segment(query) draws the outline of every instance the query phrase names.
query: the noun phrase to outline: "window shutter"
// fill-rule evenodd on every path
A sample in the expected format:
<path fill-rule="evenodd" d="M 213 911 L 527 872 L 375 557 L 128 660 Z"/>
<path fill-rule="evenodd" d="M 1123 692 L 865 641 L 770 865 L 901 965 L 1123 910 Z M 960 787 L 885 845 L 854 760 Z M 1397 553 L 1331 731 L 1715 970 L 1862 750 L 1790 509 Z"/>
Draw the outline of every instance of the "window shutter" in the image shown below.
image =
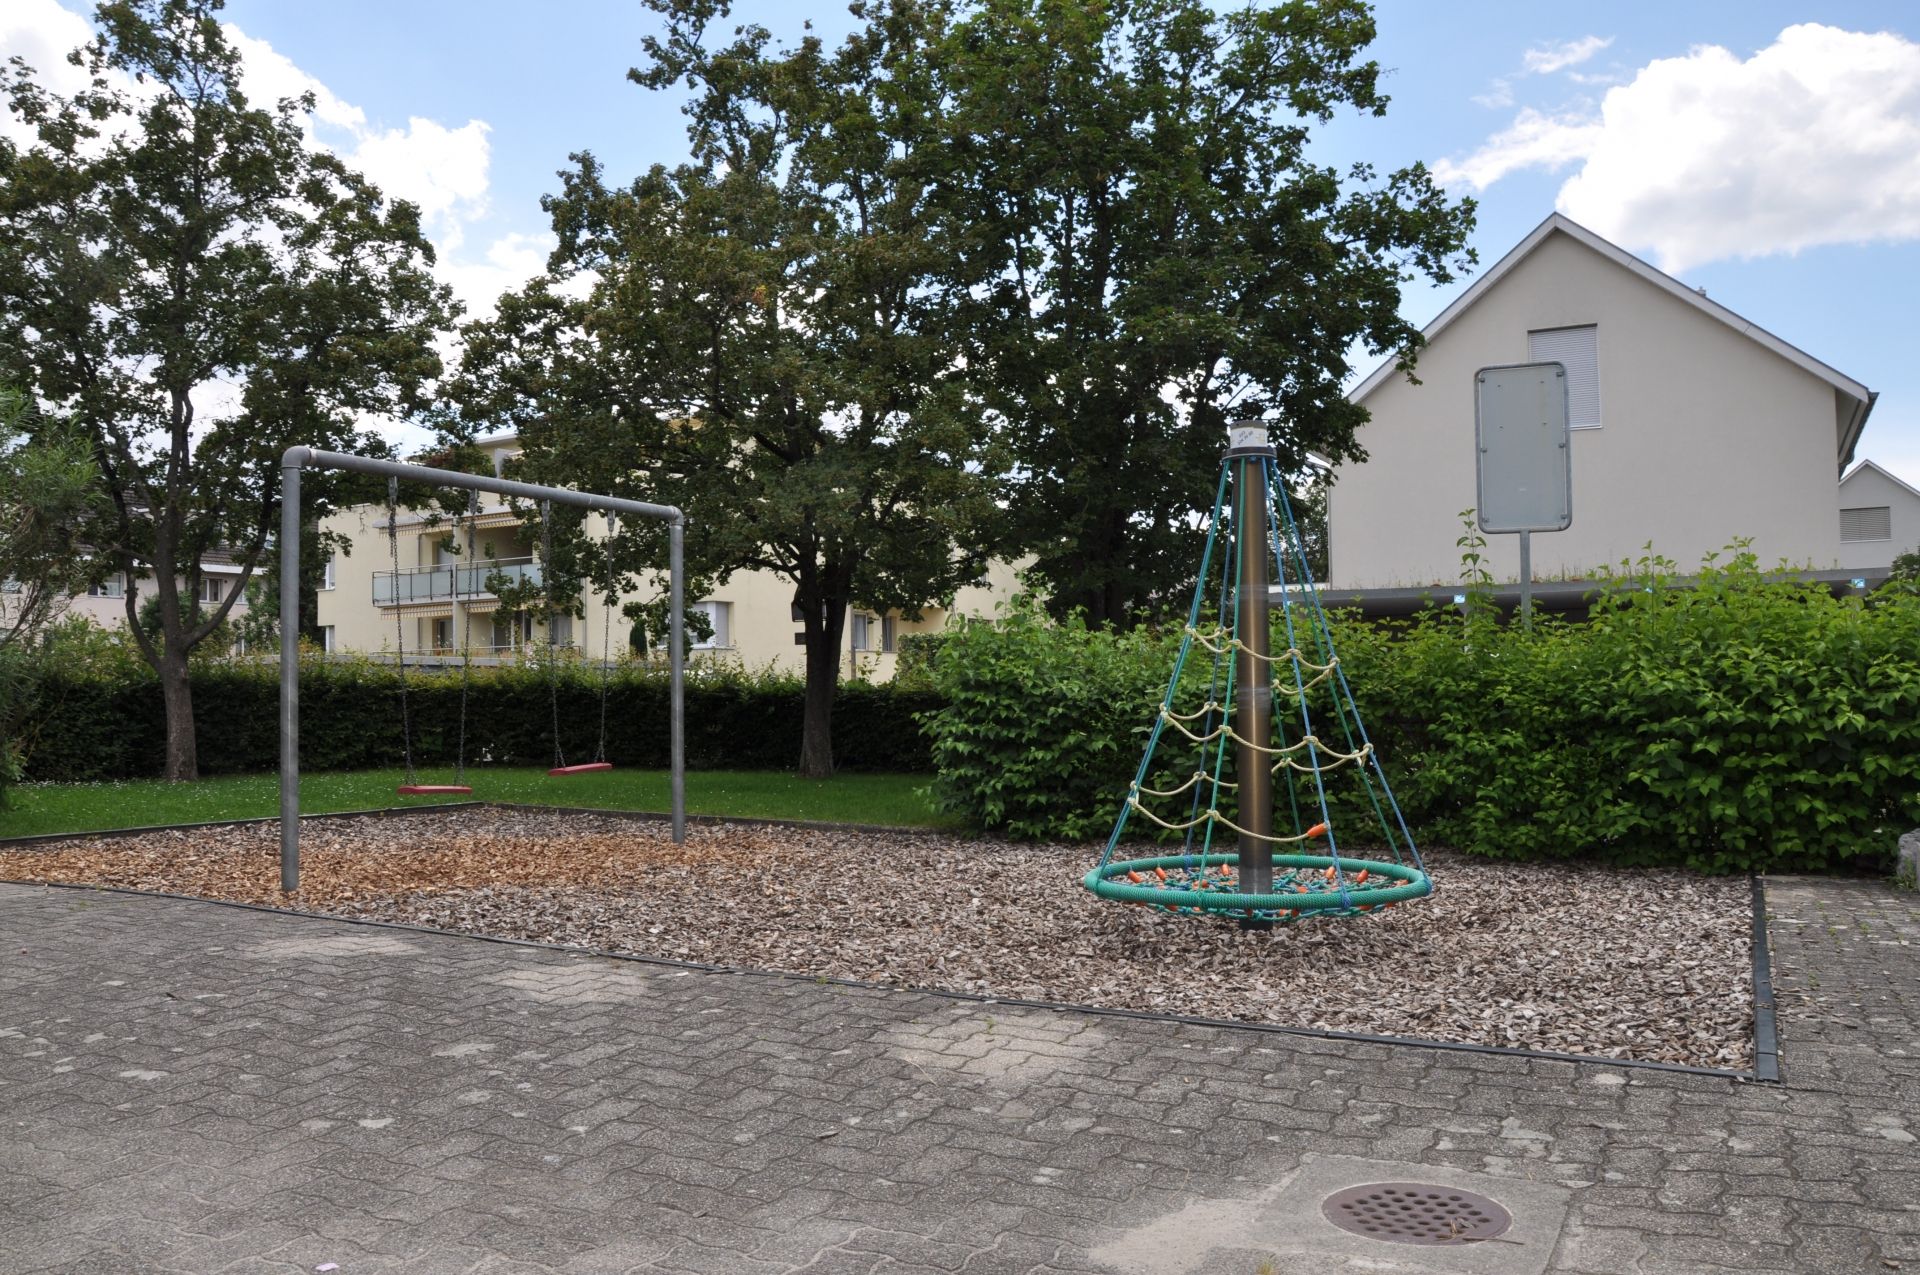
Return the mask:
<path fill-rule="evenodd" d="M 1529 331 L 1529 360 L 1535 362 L 1557 361 L 1565 366 L 1568 376 L 1569 424 L 1571 428 L 1596 427 L 1601 424 L 1597 362 L 1597 325 Z"/>
<path fill-rule="evenodd" d="M 1891 539 L 1890 506 L 1866 507 L 1844 508 L 1840 511 L 1841 542 L 1882 541 Z"/>

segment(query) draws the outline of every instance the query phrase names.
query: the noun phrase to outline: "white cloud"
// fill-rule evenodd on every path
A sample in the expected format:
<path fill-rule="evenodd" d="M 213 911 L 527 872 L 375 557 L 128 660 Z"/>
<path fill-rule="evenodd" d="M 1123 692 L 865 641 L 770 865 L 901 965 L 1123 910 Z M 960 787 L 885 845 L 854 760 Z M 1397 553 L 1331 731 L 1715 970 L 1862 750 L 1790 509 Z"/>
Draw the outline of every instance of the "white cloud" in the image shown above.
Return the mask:
<path fill-rule="evenodd" d="M 1526 50 L 1523 55 L 1523 66 L 1526 73 L 1545 75 L 1584 63 L 1613 43 L 1613 38 L 1588 35 L 1576 40 L 1538 46 Z"/>
<path fill-rule="evenodd" d="M 1497 134 L 1462 161 L 1444 159 L 1433 165 L 1434 180 L 1446 187 L 1465 185 L 1481 191 L 1511 172 L 1525 168 L 1543 168 L 1554 172 L 1589 156 L 1597 146 L 1602 125 L 1576 115 L 1546 115 L 1531 108 L 1522 109 L 1508 128 Z"/>
<path fill-rule="evenodd" d="M 547 258 L 558 242 L 551 234 L 511 233 L 493 240 L 479 259 L 468 258 L 445 263 L 439 274 L 467 306 L 469 318 L 491 316 L 501 292 L 517 287 L 545 269 Z"/>
<path fill-rule="evenodd" d="M 1561 211 L 1624 245 L 1652 251 L 1664 269 L 1675 271 L 1718 259 L 1761 256 L 1822 245 L 1920 238 L 1920 45 L 1893 33 L 1854 33 L 1814 23 L 1786 28 L 1774 43 L 1744 61 L 1720 46 L 1699 46 L 1682 57 L 1657 60 L 1605 95 L 1596 113 L 1550 115 L 1528 110 L 1465 159 L 1441 161 L 1434 169 L 1440 182 L 1482 189 L 1517 169 L 1581 166 L 1563 185 L 1556 201 Z"/>

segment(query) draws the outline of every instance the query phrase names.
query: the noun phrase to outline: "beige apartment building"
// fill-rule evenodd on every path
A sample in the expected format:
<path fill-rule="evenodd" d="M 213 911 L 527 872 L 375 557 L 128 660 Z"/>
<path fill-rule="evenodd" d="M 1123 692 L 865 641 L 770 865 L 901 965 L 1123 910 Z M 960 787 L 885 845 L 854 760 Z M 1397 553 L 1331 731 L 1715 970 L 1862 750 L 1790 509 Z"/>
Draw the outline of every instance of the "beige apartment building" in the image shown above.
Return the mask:
<path fill-rule="evenodd" d="M 624 604 L 652 596 L 638 589 L 613 603 L 590 591 L 580 616 L 557 616 L 550 636 L 543 613 L 508 614 L 488 587 L 502 578 L 537 585 L 542 577 L 538 538 L 502 498 L 484 494 L 472 519 L 436 519 L 402 509 L 395 521 L 399 567 L 395 570 L 385 505 L 363 505 L 340 510 L 323 527 L 348 539 L 349 551 L 330 559 L 318 597 L 317 617 L 327 649 L 391 655 L 402 643 L 410 661 L 510 660 L 549 641 L 596 661 L 605 649 L 617 660 L 628 652 L 631 623 L 620 613 Z M 791 582 L 769 571 L 738 571 L 711 597 L 688 600 L 688 610 L 704 613 L 714 632 L 694 649 L 694 659 L 804 673 L 801 626 L 794 614 Z M 990 615 L 1018 586 L 1014 566 L 996 560 L 975 585 L 961 590 L 951 610 L 929 607 L 918 620 L 852 610 L 844 627 L 842 676 L 883 682 L 894 676 L 902 637 L 940 630 L 950 614 Z M 477 440 L 498 466 L 518 453 L 517 439 L 508 435 Z M 605 536 L 606 517 L 595 513 L 584 524 L 588 536 Z M 465 550 L 470 530 L 475 547 L 470 561 Z"/>
<path fill-rule="evenodd" d="M 1550 216 L 1428 325 L 1414 384 L 1387 362 L 1348 395 L 1372 414 L 1358 434 L 1369 459 L 1339 467 L 1329 502 L 1330 584 L 1337 590 L 1403 590 L 1455 584 L 1460 574 L 1461 511 L 1476 505 L 1474 374 L 1484 366 L 1559 360 L 1568 370 L 1573 521 L 1567 530 L 1531 537 L 1535 581 L 1575 581 L 1652 549 L 1687 570 L 1737 537 L 1747 537 L 1761 562 L 1837 574 L 1853 565 L 1886 567 L 1906 534 L 1905 497 L 1877 466 L 1853 476 L 1843 494 L 1840 474 L 1853 459 L 1876 396 L 1865 385 L 1559 214 Z M 1496 582 L 1518 578 L 1517 536 L 1489 535 L 1489 566 Z"/>

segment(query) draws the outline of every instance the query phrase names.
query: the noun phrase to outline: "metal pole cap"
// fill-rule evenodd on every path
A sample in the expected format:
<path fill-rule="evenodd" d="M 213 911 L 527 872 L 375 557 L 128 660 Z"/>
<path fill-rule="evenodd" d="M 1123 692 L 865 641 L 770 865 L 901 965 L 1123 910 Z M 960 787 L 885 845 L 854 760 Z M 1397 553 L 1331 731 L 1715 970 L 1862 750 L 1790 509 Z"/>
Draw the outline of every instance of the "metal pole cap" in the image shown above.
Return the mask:
<path fill-rule="evenodd" d="M 1228 427 L 1229 437 L 1229 447 L 1225 454 L 1227 458 L 1254 456 L 1275 457 L 1277 452 L 1269 440 L 1267 422 L 1259 420 L 1230 422 Z"/>

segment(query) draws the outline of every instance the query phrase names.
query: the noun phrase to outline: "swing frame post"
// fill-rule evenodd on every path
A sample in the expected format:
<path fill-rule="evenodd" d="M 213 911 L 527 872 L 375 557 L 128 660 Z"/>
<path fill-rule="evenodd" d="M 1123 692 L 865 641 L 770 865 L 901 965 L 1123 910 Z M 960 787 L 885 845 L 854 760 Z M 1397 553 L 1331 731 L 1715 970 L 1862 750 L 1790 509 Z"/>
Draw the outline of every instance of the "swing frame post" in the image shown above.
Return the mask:
<path fill-rule="evenodd" d="M 343 470 L 440 487 L 452 487 L 646 518 L 668 522 L 670 549 L 670 717 L 671 813 L 673 841 L 684 842 L 686 826 L 684 774 L 684 534 L 687 518 L 678 507 L 329 451 L 301 445 L 288 448 L 281 460 L 280 599 L 280 883 L 283 893 L 299 889 L 299 697 L 298 630 L 302 473 L 307 468 Z"/>

